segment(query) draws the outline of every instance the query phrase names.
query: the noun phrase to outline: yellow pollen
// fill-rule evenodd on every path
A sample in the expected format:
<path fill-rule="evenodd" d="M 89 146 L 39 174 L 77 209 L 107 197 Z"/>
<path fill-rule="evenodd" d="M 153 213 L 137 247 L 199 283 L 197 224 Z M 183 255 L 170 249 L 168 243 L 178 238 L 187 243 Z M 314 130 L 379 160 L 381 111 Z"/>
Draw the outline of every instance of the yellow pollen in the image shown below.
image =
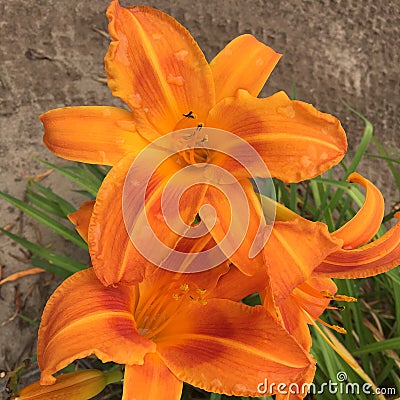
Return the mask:
<path fill-rule="evenodd" d="M 196 293 L 198 293 L 200 295 L 204 295 L 206 291 L 206 289 L 196 289 Z"/>
<path fill-rule="evenodd" d="M 342 295 L 336 295 L 335 297 L 334 295 L 334 300 L 338 301 L 351 302 L 358 302 L 358 300 L 356 298 L 348 296 Z"/>
<path fill-rule="evenodd" d="M 189 290 L 190 289 L 188 284 L 186 283 L 184 284 L 182 284 L 180 288 L 183 293 L 187 293 Z"/>
<path fill-rule="evenodd" d="M 175 293 L 172 295 L 173 299 L 178 300 L 180 299 L 181 295 L 180 295 L 176 293 Z"/>
<path fill-rule="evenodd" d="M 316 321 L 320 322 L 323 325 L 329 328 L 334 330 L 339 333 L 346 334 L 347 334 L 347 332 L 344 328 L 337 325 L 331 325 L 327 323 L 321 319 L 320 318 L 316 318 Z"/>

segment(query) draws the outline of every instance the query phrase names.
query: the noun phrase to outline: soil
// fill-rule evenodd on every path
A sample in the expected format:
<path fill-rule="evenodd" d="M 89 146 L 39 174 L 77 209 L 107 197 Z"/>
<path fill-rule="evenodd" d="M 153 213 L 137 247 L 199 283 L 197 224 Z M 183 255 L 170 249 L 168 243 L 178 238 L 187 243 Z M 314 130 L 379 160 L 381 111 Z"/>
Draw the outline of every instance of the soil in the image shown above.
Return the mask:
<path fill-rule="evenodd" d="M 252 33 L 259 39 L 284 55 L 262 94 L 268 95 L 282 89 L 291 94 L 295 82 L 297 98 L 314 104 L 321 110 L 338 116 L 347 131 L 351 154 L 363 133 L 364 124 L 343 106 L 342 98 L 366 117 L 374 124 L 376 137 L 387 146 L 400 147 L 400 82 L 399 78 L 400 58 L 398 39 L 400 32 L 400 3 L 396 1 L 361 2 L 354 0 L 279 1 L 251 0 L 223 0 L 218 2 L 179 0 L 173 2 L 158 0 L 143 3 L 168 12 L 187 27 L 210 59 L 231 39 L 242 33 Z M 23 199 L 27 177 L 44 172 L 47 168 L 37 162 L 36 157 L 62 164 L 66 162 L 53 156 L 42 144 L 42 129 L 37 115 L 50 109 L 73 105 L 120 105 L 119 100 L 112 97 L 106 85 L 96 79 L 105 77 L 102 61 L 110 41 L 97 30 L 107 31 L 106 8 L 109 0 L 85 1 L 71 0 L 64 2 L 53 0 L 38 0 L 32 3 L 22 0 L 0 0 L 1 39 L 0 44 L 0 190 Z M 15 315 L 16 299 L 22 304 L 19 312 L 38 322 L 43 305 L 56 284 L 49 275 L 43 274 L 2 286 L 0 294 L 0 369 L 12 369 L 24 359 L 34 356 L 36 328 Z M 0 200 L 0 226 L 14 224 L 13 231 L 68 252 L 68 246 L 44 229 L 40 229 L 42 238 L 38 238 L 38 225 L 5 202 Z M 400 196 L 381 161 L 370 159 L 360 165 L 359 171 L 366 174 L 382 190 L 390 205 L 399 200 Z M 0 263 L 4 277 L 29 267 L 19 247 L 2 235 L 0 239 Z M 52 174 L 44 182 L 78 205 L 80 198 L 64 180 Z M 2 395 L 2 384 L 0 380 L 0 399 Z"/>

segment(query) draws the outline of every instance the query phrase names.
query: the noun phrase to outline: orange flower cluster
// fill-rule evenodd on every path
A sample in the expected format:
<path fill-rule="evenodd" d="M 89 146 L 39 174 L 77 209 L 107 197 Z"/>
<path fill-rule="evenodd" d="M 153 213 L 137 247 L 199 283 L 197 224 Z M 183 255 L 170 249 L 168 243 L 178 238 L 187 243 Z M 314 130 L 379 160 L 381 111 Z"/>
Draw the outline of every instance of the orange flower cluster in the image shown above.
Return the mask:
<path fill-rule="evenodd" d="M 356 300 L 336 293 L 336 287 L 331 278 L 356 278 L 374 275 L 395 267 L 400 261 L 400 224 L 395 226 L 379 239 L 369 243 L 379 228 L 383 214 L 383 198 L 376 186 L 356 173 L 348 179 L 364 186 L 367 194 L 364 205 L 354 218 L 337 231 L 330 233 L 324 223 L 308 221 L 270 199 L 255 192 L 249 178 L 268 177 L 253 159 L 258 158 L 268 166 L 269 174 L 286 182 L 296 182 L 317 176 L 339 162 L 347 150 L 346 136 L 338 120 L 303 102 L 290 100 L 283 91 L 267 98 L 256 98 L 281 56 L 249 35 L 242 35 L 232 41 L 209 63 L 188 31 L 170 16 L 149 7 L 122 7 L 114 0 L 107 11 L 112 40 L 105 61 L 108 83 L 113 94 L 125 102 L 129 110 L 110 107 L 72 107 L 53 110 L 40 116 L 45 129 L 44 144 L 57 155 L 71 160 L 112 166 L 94 201 L 84 203 L 70 218 L 89 247 L 93 267 L 77 273 L 63 282 L 47 303 L 39 330 L 38 355 L 42 385 L 57 385 L 54 374 L 76 359 L 94 354 L 104 362 L 112 361 L 125 365 L 123 399 L 155 400 L 161 398 L 180 399 L 183 381 L 211 392 L 243 396 L 259 396 L 258 385 L 265 380 L 288 385 L 308 383 L 313 380 L 316 362 L 310 354 L 311 340 L 308 324 L 318 320 L 331 301 L 352 301 Z M 192 253 L 201 254 L 216 247 L 223 257 L 216 265 L 189 273 Z M 170 250 L 187 256 L 185 267 L 163 268 L 172 252 L 162 253 L 149 236 L 149 229 Z M 163 216 L 163 196 L 169 210 L 175 200 L 182 228 L 173 229 Z M 242 298 L 256 292 L 260 294 L 263 305 L 251 307 L 241 303 Z M 229 206 L 241 196 L 245 201 L 243 212 L 232 212 Z M 186 233 L 199 225 L 207 228 L 201 237 L 187 237 Z M 220 168 L 227 171 L 236 184 L 215 175 Z M 163 141 L 171 132 L 176 140 L 173 151 Z M 216 140 L 217 131 L 227 132 L 232 141 Z M 252 251 L 252 245 L 263 237 L 260 251 Z M 306 393 L 291 394 L 291 399 L 302 399 Z M 143 179 L 158 159 L 148 181 Z M 143 185 L 145 204 L 138 200 Z M 206 206 L 212 206 L 215 215 L 206 213 Z M 152 260 L 140 249 L 151 250 Z M 273 207 L 274 221 L 266 216 Z M 256 156 L 247 154 L 248 148 L 255 150 Z M 232 243 L 244 232 L 238 243 Z M 127 184 L 131 188 L 124 197 Z"/>

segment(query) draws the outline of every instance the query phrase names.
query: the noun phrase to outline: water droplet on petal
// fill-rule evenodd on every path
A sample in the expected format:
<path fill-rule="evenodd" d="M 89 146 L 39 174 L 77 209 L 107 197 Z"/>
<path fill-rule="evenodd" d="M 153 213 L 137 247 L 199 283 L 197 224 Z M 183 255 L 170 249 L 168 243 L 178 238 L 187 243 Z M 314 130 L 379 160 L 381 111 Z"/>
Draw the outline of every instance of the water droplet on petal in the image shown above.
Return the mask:
<path fill-rule="evenodd" d="M 300 163 L 304 166 L 302 167 L 308 168 L 312 163 L 312 161 L 310 157 L 306 155 L 303 155 L 300 159 Z"/>
<path fill-rule="evenodd" d="M 163 214 L 161 213 L 157 213 L 156 215 L 156 219 L 160 221 L 165 221 L 165 218 Z"/>
<path fill-rule="evenodd" d="M 294 109 L 292 105 L 290 105 L 283 107 L 279 107 L 277 110 L 278 113 L 285 117 L 292 118 L 294 118 L 296 114 Z"/>
<path fill-rule="evenodd" d="M 152 37 L 154 40 L 158 40 L 162 38 L 162 34 L 157 32 L 158 33 L 154 33 L 153 32 Z"/>
<path fill-rule="evenodd" d="M 324 152 L 323 151 L 320 155 L 320 160 L 323 161 L 328 159 L 328 153 Z"/>
<path fill-rule="evenodd" d="M 138 93 L 134 93 L 136 94 L 131 94 L 129 97 L 130 105 L 134 108 L 139 109 L 137 108 L 141 108 L 142 99 L 140 94 Z"/>
<path fill-rule="evenodd" d="M 175 57 L 180 61 L 183 61 L 188 54 L 189 52 L 186 50 L 181 50 L 179 51 L 174 53 Z"/>
<path fill-rule="evenodd" d="M 148 113 L 149 112 L 149 108 L 147 107 L 146 107 L 142 110 L 144 110 L 144 112 Z"/>
<path fill-rule="evenodd" d="M 167 82 L 170 84 L 178 86 L 183 86 L 184 84 L 184 78 L 181 76 L 175 76 L 171 74 L 168 74 L 167 78 Z"/>
<path fill-rule="evenodd" d="M 256 60 L 256 66 L 262 66 L 264 64 L 264 60 L 261 58 L 260 58 Z"/>
<path fill-rule="evenodd" d="M 97 154 L 101 162 L 99 163 L 102 164 L 107 164 L 107 159 L 106 152 L 104 151 L 98 151 Z"/>

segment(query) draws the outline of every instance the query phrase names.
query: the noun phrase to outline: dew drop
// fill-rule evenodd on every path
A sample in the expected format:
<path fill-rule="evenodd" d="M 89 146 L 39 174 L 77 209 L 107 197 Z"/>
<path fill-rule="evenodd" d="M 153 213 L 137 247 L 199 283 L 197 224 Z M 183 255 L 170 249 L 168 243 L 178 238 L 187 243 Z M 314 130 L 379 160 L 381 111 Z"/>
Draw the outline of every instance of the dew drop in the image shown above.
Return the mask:
<path fill-rule="evenodd" d="M 256 60 L 256 66 L 262 66 L 264 64 L 264 60 L 261 58 L 260 58 Z"/>
<path fill-rule="evenodd" d="M 165 221 L 164 215 L 161 213 L 157 213 L 156 215 L 156 219 L 160 221 Z"/>
<path fill-rule="evenodd" d="M 183 61 L 185 59 L 189 52 L 186 50 L 181 50 L 179 51 L 174 53 L 175 57 L 180 61 Z"/>
<path fill-rule="evenodd" d="M 170 84 L 178 86 L 183 86 L 184 84 L 184 78 L 181 76 L 175 76 L 171 74 L 168 74 L 167 78 L 167 82 Z"/>
<path fill-rule="evenodd" d="M 279 107 L 277 110 L 278 113 L 285 117 L 292 118 L 294 118 L 296 114 L 294 109 L 290 104 L 289 106 L 283 107 Z"/>
<path fill-rule="evenodd" d="M 148 113 L 149 112 L 149 108 L 147 107 L 146 107 L 142 110 L 144 110 L 144 112 Z"/>
<path fill-rule="evenodd" d="M 320 160 L 323 161 L 328 159 L 328 153 L 324 152 L 320 154 Z"/>
<path fill-rule="evenodd" d="M 157 33 L 153 33 L 152 36 L 152 37 L 154 40 L 158 40 L 162 38 L 162 34 L 158 32 Z"/>
<path fill-rule="evenodd" d="M 142 99 L 140 94 L 138 93 L 134 93 L 136 94 L 132 94 L 129 96 L 130 104 L 133 108 L 137 108 L 135 109 L 141 108 Z"/>
<path fill-rule="evenodd" d="M 145 336 L 150 332 L 150 329 L 148 328 L 139 328 L 141 327 L 137 328 L 138 331 L 140 335 Z"/>
<path fill-rule="evenodd" d="M 129 180 L 129 185 L 133 186 L 134 187 L 139 187 L 140 185 L 140 181 L 136 180 Z"/>
<path fill-rule="evenodd" d="M 106 152 L 104 151 L 98 151 L 97 154 L 100 160 L 101 160 L 100 164 L 107 164 L 107 159 Z"/>
<path fill-rule="evenodd" d="M 300 158 L 300 162 L 304 168 L 308 168 L 312 163 L 312 161 L 310 157 L 306 155 L 304 155 Z"/>

